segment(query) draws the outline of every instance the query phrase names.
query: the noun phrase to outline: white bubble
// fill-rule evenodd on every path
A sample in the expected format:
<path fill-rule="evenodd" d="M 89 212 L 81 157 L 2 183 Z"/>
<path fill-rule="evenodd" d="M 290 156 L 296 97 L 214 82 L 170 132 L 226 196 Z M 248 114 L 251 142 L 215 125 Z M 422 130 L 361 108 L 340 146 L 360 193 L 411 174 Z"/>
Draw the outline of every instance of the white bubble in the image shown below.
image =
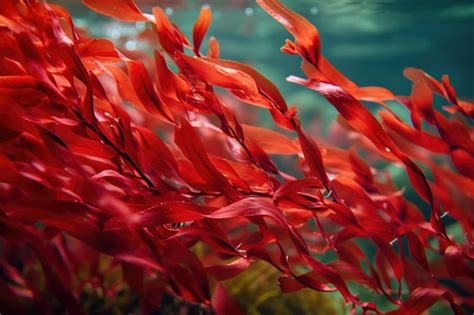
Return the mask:
<path fill-rule="evenodd" d="M 250 7 L 247 7 L 245 10 L 245 14 L 248 16 L 252 15 L 254 13 L 254 9 Z"/>
<path fill-rule="evenodd" d="M 118 28 L 114 28 L 110 33 L 112 38 L 115 39 L 116 39 L 120 38 L 121 34 L 120 30 Z"/>
<path fill-rule="evenodd" d="M 173 8 L 169 7 L 168 7 L 164 9 L 166 10 L 165 11 L 166 15 L 170 16 L 173 15 L 174 11 Z"/>
<path fill-rule="evenodd" d="M 146 23 L 144 22 L 136 22 L 135 24 L 135 28 L 138 30 L 142 30 L 146 28 Z"/>
<path fill-rule="evenodd" d="M 125 43 L 125 48 L 128 50 L 135 50 L 137 46 L 136 42 L 132 40 L 130 40 Z"/>
<path fill-rule="evenodd" d="M 315 6 L 313 6 L 312 8 L 311 6 L 310 13 L 313 15 L 317 15 L 319 12 L 319 8 Z"/>

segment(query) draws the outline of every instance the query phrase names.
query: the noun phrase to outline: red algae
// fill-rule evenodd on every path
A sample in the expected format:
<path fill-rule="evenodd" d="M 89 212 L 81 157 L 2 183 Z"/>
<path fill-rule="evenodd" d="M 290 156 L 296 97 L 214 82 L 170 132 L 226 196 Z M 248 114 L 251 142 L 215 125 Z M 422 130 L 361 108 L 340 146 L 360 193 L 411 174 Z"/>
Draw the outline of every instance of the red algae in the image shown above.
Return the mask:
<path fill-rule="evenodd" d="M 143 315 L 156 310 L 165 294 L 220 314 L 243 313 L 221 282 L 239 275 L 255 261 L 265 261 L 281 273 L 279 280 L 282 292 L 290 292 L 305 288 L 330 292 L 337 291 L 354 310 L 382 313 L 377 303 L 360 299 L 348 286 L 349 281 L 362 285 L 394 304 L 389 314 L 421 314 L 438 301 L 449 304 L 455 314 L 474 307 L 473 298 L 462 292 L 474 292 L 473 267 L 474 144 L 472 137 L 473 102 L 459 98 L 447 75 L 440 81 L 417 69 L 405 69 L 405 76 L 414 83 L 410 96 L 398 96 L 383 87 L 360 87 L 348 79 L 323 56 L 317 27 L 275 0 L 257 0 L 258 4 L 293 35 L 294 41 L 287 40 L 281 51 L 301 57 L 304 78 L 291 76 L 287 79 L 322 94 L 340 114 L 339 121 L 347 137 L 357 140 L 350 150 L 337 149 L 312 138 L 302 127 L 295 107 L 289 107 L 274 84 L 248 65 L 220 58 L 218 39 L 210 38 L 208 56 L 200 51 L 212 18 L 210 7 L 203 7 L 192 33 L 192 44 L 160 8 L 153 8 L 153 15 L 142 13 L 132 0 L 82 0 L 90 9 L 122 21 L 143 21 L 152 25 L 160 42 L 160 50 L 155 51 L 152 70 L 141 60 L 126 56 L 107 39 L 96 40 L 79 34 L 65 8 L 37 1 L 5 0 L 0 9 L 0 171 L 0 293 L 0 308 L 8 314 L 21 314 L 33 309 L 49 315 L 59 304 L 71 314 L 85 314 L 87 310 L 79 297 L 90 287 L 100 288 L 107 299 L 115 299 L 128 287 L 138 298 Z M 430 219 L 397 188 L 388 174 L 363 161 L 360 151 L 389 165 L 402 165 L 414 191 L 429 205 Z M 235 107 L 215 87 L 227 90 L 239 102 L 268 109 L 276 125 L 286 132 L 241 123 Z M 300 179 L 284 173 L 273 160 L 275 154 L 297 157 Z M 396 115 L 387 101 L 398 102 L 410 110 L 412 126 Z M 462 228 L 462 240 L 448 234 L 443 217 L 447 215 Z M 357 239 L 365 239 L 376 248 L 375 258 L 365 254 Z M 363 105 L 363 100 L 380 104 L 381 110 L 376 116 Z M 446 101 L 443 113 L 433 107 L 434 93 Z M 328 262 L 319 261 L 318 254 L 333 253 L 337 258 Z M 120 269 L 120 276 L 110 283 L 110 271 Z M 167 59 L 178 67 L 177 74 L 169 69 Z"/>

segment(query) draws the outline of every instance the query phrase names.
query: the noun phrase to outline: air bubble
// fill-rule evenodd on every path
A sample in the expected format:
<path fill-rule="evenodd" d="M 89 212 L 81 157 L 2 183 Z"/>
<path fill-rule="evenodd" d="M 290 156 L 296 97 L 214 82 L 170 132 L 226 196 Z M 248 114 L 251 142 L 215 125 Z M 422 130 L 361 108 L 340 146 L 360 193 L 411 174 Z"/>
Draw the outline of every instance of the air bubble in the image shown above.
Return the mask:
<path fill-rule="evenodd" d="M 317 15 L 319 12 L 319 8 L 315 6 L 313 6 L 312 8 L 311 6 L 310 13 L 313 15 Z"/>
<path fill-rule="evenodd" d="M 130 40 L 125 43 L 125 48 L 128 50 L 135 50 L 137 47 L 136 41 Z"/>
<path fill-rule="evenodd" d="M 119 29 L 117 28 L 115 28 L 111 30 L 110 34 L 113 39 L 117 39 L 121 37 L 121 33 Z"/>
<path fill-rule="evenodd" d="M 136 22 L 135 24 L 135 28 L 138 30 L 144 30 L 146 27 L 146 23 L 144 22 Z"/>
<path fill-rule="evenodd" d="M 166 10 L 165 11 L 166 15 L 170 16 L 173 15 L 174 11 L 173 8 L 169 7 L 168 7 L 164 9 Z"/>
<path fill-rule="evenodd" d="M 246 15 L 249 16 L 253 14 L 254 13 L 254 9 L 250 7 L 247 7 L 244 12 L 245 12 Z"/>

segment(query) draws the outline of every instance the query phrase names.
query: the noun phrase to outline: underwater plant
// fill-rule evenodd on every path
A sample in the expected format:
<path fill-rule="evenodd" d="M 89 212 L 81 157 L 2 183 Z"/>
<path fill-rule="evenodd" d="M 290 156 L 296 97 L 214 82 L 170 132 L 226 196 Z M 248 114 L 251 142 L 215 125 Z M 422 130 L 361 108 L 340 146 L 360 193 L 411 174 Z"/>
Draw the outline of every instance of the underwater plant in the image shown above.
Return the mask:
<path fill-rule="evenodd" d="M 350 149 L 338 148 L 312 136 L 303 129 L 296 106 L 289 106 L 275 85 L 249 65 L 221 58 L 218 41 L 211 36 L 206 54 L 202 54 L 202 43 L 211 22 L 211 8 L 203 7 L 192 31 L 192 43 L 158 6 L 149 14 L 143 13 L 132 0 L 82 0 L 90 9 L 122 21 L 148 23 L 149 40 L 160 43 L 152 56 L 127 54 L 107 39 L 94 39 L 76 28 L 69 13 L 62 7 L 39 0 L 3 0 L 0 9 L 0 307 L 2 314 L 38 313 L 43 314 L 157 314 L 190 313 L 241 314 L 247 312 L 244 296 L 263 295 L 265 291 L 255 286 L 268 280 L 274 292 L 337 292 L 353 312 L 400 314 L 420 314 L 436 303 L 447 304 L 455 315 L 474 308 L 474 251 L 473 240 L 474 178 L 473 103 L 458 96 L 447 75 L 438 80 L 418 69 L 407 68 L 403 74 L 413 82 L 410 96 L 399 96 L 382 87 L 360 87 L 337 70 L 322 53 L 318 31 L 311 23 L 276 0 L 257 0 L 258 4 L 295 37 L 286 41 L 281 51 L 300 57 L 304 77 L 289 76 L 288 80 L 320 93 L 340 113 L 336 123 L 342 136 L 353 141 Z M 333 312 L 338 303 L 325 301 L 326 293 L 309 294 L 278 305 L 318 308 Z M 275 129 L 250 124 L 238 116 L 252 105 L 270 112 Z M 401 169 L 425 205 L 415 203 L 394 182 L 391 174 L 380 164 Z M 296 158 L 291 172 L 284 172 L 274 158 L 282 155 Z M 408 109 L 412 122 L 406 122 L 393 110 L 394 102 Z M 235 288 L 248 273 L 255 281 L 254 288 Z M 366 102 L 379 105 L 377 114 L 367 109 Z M 377 302 L 360 293 L 369 290 Z M 238 112 L 236 104 L 246 104 Z"/>

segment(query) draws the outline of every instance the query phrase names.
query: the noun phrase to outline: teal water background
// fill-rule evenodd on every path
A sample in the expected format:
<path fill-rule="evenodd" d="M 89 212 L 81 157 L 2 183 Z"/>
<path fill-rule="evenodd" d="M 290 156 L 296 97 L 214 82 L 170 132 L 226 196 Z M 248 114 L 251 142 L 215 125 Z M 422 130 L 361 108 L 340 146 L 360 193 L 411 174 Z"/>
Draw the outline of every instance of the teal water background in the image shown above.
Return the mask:
<path fill-rule="evenodd" d="M 412 83 L 402 76 L 403 69 L 407 67 L 418 67 L 439 79 L 444 74 L 449 74 L 452 82 L 460 96 L 474 98 L 474 1 L 469 0 L 282 0 L 289 8 L 304 16 L 317 27 L 320 33 L 323 53 L 344 74 L 361 86 L 385 86 L 398 95 L 409 95 Z M 221 45 L 221 58 L 237 60 L 251 65 L 268 77 L 280 88 L 288 103 L 296 105 L 306 127 L 310 125 L 316 136 L 325 137 L 336 116 L 336 111 L 314 92 L 285 80 L 288 75 L 301 75 L 300 58 L 281 53 L 280 49 L 286 38 L 293 37 L 252 0 L 137 0 L 136 2 L 144 12 L 150 13 L 153 6 L 161 6 L 172 20 L 190 39 L 193 25 L 203 5 L 210 5 L 213 11 L 213 19 L 207 38 L 211 35 L 215 36 Z M 87 8 L 78 0 L 53 0 L 70 10 L 77 25 L 89 29 L 92 36 L 112 39 L 126 48 L 139 50 L 147 48 L 134 40 L 123 41 L 123 37 L 132 36 L 145 28 L 143 23 L 124 23 L 97 14 Z M 258 119 L 262 125 L 269 127 L 273 125 L 269 115 L 260 114 Z M 399 112 L 402 117 L 408 118 L 407 113 Z M 379 109 L 372 106 L 371 110 Z"/>
<path fill-rule="evenodd" d="M 470 0 L 321 0 L 287 0 L 283 2 L 293 10 L 303 15 L 317 27 L 321 36 L 323 52 L 343 73 L 360 85 L 382 85 L 400 94 L 409 94 L 410 84 L 402 75 L 403 69 L 408 66 L 419 67 L 436 77 L 449 73 L 459 95 L 474 97 L 474 1 Z M 216 0 L 212 1 L 166 0 L 137 0 L 138 5 L 146 12 L 150 12 L 152 6 L 158 5 L 165 9 L 171 18 L 187 35 L 191 34 L 192 27 L 202 5 L 209 4 L 213 10 L 213 20 L 209 34 L 216 36 L 221 45 L 222 57 L 250 63 L 274 81 L 291 101 L 300 101 L 302 89 L 284 81 L 289 74 L 299 74 L 299 58 L 282 54 L 279 50 L 286 38 L 291 38 L 284 28 L 265 13 L 254 1 L 242 0 Z M 119 34 L 127 34 L 143 26 L 132 23 L 118 23 L 111 19 L 95 14 L 86 8 L 77 0 L 54 1 L 68 7 L 77 24 L 90 28 L 94 36 L 113 38 Z"/>

